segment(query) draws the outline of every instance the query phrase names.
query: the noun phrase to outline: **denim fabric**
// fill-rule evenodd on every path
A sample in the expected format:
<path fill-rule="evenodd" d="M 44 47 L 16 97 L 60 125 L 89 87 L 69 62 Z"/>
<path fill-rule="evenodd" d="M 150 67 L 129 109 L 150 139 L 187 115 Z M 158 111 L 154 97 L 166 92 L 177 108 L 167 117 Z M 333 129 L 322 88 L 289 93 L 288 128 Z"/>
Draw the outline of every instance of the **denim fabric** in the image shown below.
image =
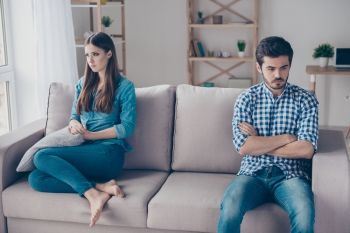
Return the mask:
<path fill-rule="evenodd" d="M 78 193 L 82 196 L 87 190 L 95 186 L 95 182 L 104 182 L 109 180 L 115 178 L 122 169 L 124 161 L 124 149 L 120 146 L 115 144 L 108 145 L 97 142 L 92 143 L 86 143 L 78 146 L 68 147 L 45 148 L 38 151 L 34 156 L 34 162 L 36 169 L 29 174 L 28 181 L 31 187 L 37 191 L 59 193 Z"/>
<path fill-rule="evenodd" d="M 126 151 L 130 151 L 132 148 L 124 139 L 131 135 L 134 130 L 136 123 L 136 97 L 134 84 L 130 81 L 123 77 L 120 77 L 117 86 L 115 98 L 113 103 L 113 107 L 111 113 L 106 113 L 95 111 L 85 112 L 87 111 L 82 111 L 80 116 L 77 113 L 76 108 L 79 96 L 82 90 L 85 78 L 81 78 L 78 82 L 75 87 L 75 94 L 74 101 L 72 106 L 71 115 L 70 119 L 74 119 L 82 123 L 82 125 L 90 131 L 94 132 L 103 130 L 113 126 L 116 132 L 117 138 L 102 140 L 107 144 L 118 144 L 122 146 Z M 94 98 L 92 104 L 94 110 L 95 99 Z"/>
<path fill-rule="evenodd" d="M 267 202 L 274 202 L 281 206 L 288 214 L 290 220 L 292 233 L 312 233 L 314 230 L 314 223 L 315 215 L 313 195 L 309 181 L 300 177 L 290 179 L 286 179 L 282 171 L 277 166 L 272 166 L 261 169 L 256 173 L 256 177 L 240 175 L 235 178 L 225 191 L 221 205 L 220 219 L 218 225 L 218 233 L 240 233 L 240 225 L 246 212 L 255 208 Z"/>

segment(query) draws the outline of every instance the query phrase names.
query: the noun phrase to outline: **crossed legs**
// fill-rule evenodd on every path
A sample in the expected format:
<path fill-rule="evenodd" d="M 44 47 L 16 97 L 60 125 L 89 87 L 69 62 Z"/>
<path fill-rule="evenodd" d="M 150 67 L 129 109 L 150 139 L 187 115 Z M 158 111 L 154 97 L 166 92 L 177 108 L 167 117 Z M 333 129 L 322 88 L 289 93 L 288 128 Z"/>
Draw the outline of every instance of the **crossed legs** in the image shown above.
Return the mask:
<path fill-rule="evenodd" d="M 114 145 L 107 145 L 94 143 L 92 144 L 84 144 L 79 146 L 71 147 L 49 148 L 43 149 L 37 152 L 34 157 L 34 163 L 37 169 L 30 173 L 28 180 L 31 187 L 38 191 L 45 192 L 68 193 L 79 193 L 79 195 L 86 197 L 90 205 L 91 213 L 90 226 L 93 226 L 99 218 L 104 206 L 111 196 L 119 196 L 123 198 L 124 194 L 114 179 L 118 174 L 122 168 L 124 160 L 124 151 L 120 146 Z M 92 180 L 103 181 L 98 183 L 93 182 Z"/>

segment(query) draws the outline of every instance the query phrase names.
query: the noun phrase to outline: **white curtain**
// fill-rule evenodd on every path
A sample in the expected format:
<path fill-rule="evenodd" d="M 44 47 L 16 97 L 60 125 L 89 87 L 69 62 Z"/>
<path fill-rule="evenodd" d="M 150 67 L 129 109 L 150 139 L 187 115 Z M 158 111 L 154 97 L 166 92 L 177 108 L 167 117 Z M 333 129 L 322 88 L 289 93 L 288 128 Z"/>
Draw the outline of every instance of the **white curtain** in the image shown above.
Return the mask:
<path fill-rule="evenodd" d="M 74 85 L 78 78 L 74 33 L 72 13 L 70 2 L 70 0 L 33 0 L 33 18 L 35 38 L 35 54 L 31 59 L 35 59 L 36 67 L 36 91 L 39 108 L 42 116 L 46 116 L 46 109 L 49 86 L 51 82 L 61 82 L 70 85 Z"/>

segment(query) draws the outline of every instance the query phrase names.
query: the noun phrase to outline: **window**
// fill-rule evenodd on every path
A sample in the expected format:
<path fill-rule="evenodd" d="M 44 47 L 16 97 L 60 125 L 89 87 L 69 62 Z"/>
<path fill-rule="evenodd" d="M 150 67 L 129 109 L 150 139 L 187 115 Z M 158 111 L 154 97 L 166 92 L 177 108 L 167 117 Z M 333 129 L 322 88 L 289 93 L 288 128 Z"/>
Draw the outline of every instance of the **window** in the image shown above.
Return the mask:
<path fill-rule="evenodd" d="M 14 84 L 13 69 L 11 63 L 11 57 L 9 51 L 9 47 L 8 41 L 10 41 L 8 30 L 9 28 L 7 20 L 9 18 L 6 10 L 8 9 L 6 6 L 7 0 L 0 0 L 0 136 L 12 130 L 13 124 L 13 117 L 11 113 L 14 108 Z"/>
<path fill-rule="evenodd" d="M 8 99 L 9 101 L 8 94 L 8 82 L 3 82 L 0 82 L 0 135 L 1 135 L 10 131 L 10 119 L 9 108 Z"/>
<path fill-rule="evenodd" d="M 3 11 L 4 13 L 3 1 L 1 1 L 0 4 L 1 4 L 0 17 L 0 52 L 0 66 L 4 66 L 7 65 L 7 61 L 6 48 L 5 40 L 6 36 L 5 35 L 4 16 Z"/>

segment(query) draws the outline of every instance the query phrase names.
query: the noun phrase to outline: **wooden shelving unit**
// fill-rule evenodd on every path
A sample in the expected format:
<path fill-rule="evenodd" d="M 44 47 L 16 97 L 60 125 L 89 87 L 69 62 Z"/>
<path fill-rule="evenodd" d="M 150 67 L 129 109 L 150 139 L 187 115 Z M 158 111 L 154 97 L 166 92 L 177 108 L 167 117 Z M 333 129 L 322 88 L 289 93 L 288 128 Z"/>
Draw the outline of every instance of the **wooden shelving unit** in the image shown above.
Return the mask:
<path fill-rule="evenodd" d="M 233 0 L 228 3 L 223 3 L 218 0 L 205 0 L 219 7 L 220 9 L 214 10 L 203 19 L 206 23 L 200 24 L 196 23 L 196 12 L 200 9 L 195 9 L 194 2 L 203 0 L 187 0 L 188 42 L 188 50 L 187 54 L 188 60 L 188 83 L 192 85 L 200 85 L 205 82 L 212 81 L 225 74 L 231 78 L 233 77 L 238 79 L 242 79 L 234 76 L 231 71 L 244 64 L 251 63 L 252 75 L 251 80 L 251 85 L 256 84 L 258 76 L 256 69 L 254 52 L 258 42 L 258 8 L 259 10 L 258 0 L 251 0 L 253 6 L 251 18 L 245 16 L 236 10 L 233 9 L 233 6 L 242 0 Z M 201 38 L 195 38 L 194 34 L 195 30 L 213 30 L 217 31 L 218 30 L 238 30 L 245 29 L 252 30 L 252 42 L 251 47 L 252 53 L 242 58 L 234 56 L 225 58 L 221 57 L 197 57 L 193 55 L 193 48 L 191 44 L 192 40 L 197 39 L 201 40 Z M 196 80 L 194 72 L 194 63 L 203 63 L 217 70 L 217 73 L 209 77 L 205 80 L 199 81 Z M 211 17 L 224 11 L 241 19 L 243 22 L 225 22 L 222 24 L 213 24 L 208 22 Z M 231 62 L 232 66 L 225 68 L 223 68 L 218 65 L 223 62 Z"/>
<path fill-rule="evenodd" d="M 115 8 L 119 10 L 120 18 L 121 19 L 117 27 L 121 27 L 120 28 L 121 33 L 117 34 L 109 33 L 115 43 L 116 47 L 121 46 L 121 53 L 120 57 L 122 58 L 122 67 L 119 67 L 120 71 L 126 74 L 126 55 L 125 24 L 125 5 L 124 0 L 109 0 L 103 5 L 101 0 L 71 0 L 71 7 L 82 8 L 89 8 L 89 30 L 93 32 L 100 32 L 104 30 L 104 29 L 101 23 L 101 19 L 103 15 L 103 8 Z M 85 39 L 80 35 L 76 35 L 76 48 L 84 48 L 84 43 Z M 111 27 L 116 27 L 116 23 L 112 23 Z"/>

